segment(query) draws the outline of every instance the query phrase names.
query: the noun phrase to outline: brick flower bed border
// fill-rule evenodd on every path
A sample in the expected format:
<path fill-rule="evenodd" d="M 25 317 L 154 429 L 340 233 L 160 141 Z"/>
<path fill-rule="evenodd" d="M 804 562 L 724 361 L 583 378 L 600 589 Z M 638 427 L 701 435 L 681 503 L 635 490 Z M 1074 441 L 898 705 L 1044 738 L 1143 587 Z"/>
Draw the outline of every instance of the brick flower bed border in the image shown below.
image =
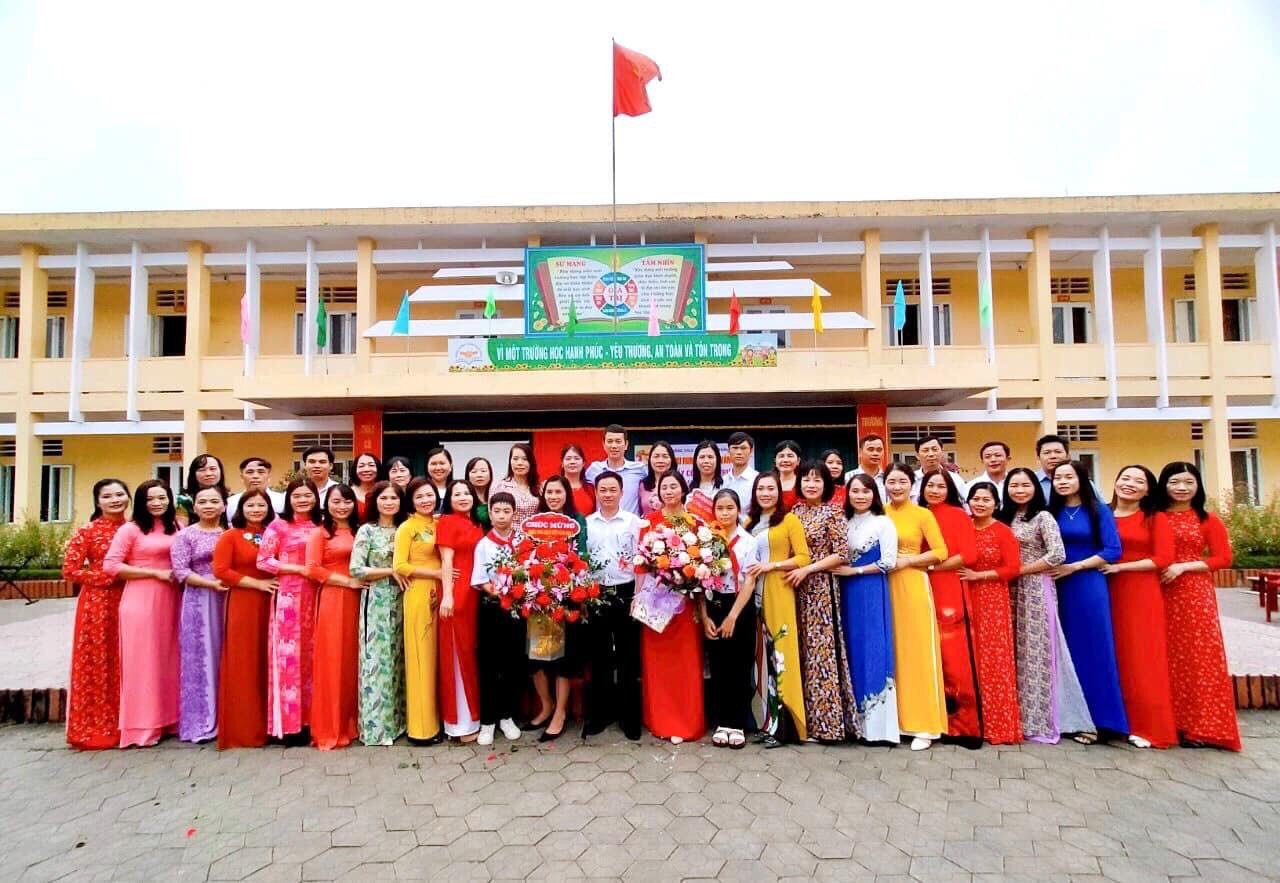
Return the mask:
<path fill-rule="evenodd" d="M 67 692 L 65 688 L 44 688 L 42 689 L 22 689 L 0 690 L 0 723 L 59 723 L 65 721 L 65 716 Z"/>
<path fill-rule="evenodd" d="M 74 597 L 74 586 L 65 580 L 57 579 L 50 580 L 18 580 L 16 581 L 31 599 L 43 599 L 66 598 Z M 0 600 L 15 600 L 21 597 L 12 587 L 4 586 L 0 591 Z"/>
<path fill-rule="evenodd" d="M 1234 675 L 1233 680 L 1235 688 L 1237 709 L 1280 709 L 1280 675 Z"/>

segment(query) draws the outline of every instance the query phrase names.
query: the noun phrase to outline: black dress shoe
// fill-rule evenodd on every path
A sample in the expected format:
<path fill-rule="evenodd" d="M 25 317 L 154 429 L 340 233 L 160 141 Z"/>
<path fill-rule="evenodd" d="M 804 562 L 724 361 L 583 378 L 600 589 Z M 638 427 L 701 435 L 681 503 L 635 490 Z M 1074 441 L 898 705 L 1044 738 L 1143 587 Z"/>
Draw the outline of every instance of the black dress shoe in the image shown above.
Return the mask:
<path fill-rule="evenodd" d="M 639 741 L 642 733 L 641 726 L 637 723 L 623 723 L 622 728 L 625 737 L 631 741 Z"/>
<path fill-rule="evenodd" d="M 552 733 L 548 730 L 544 730 L 537 740 L 539 743 L 550 742 L 559 738 L 563 735 L 565 727 L 562 726 L 561 731 L 556 733 Z"/>
<path fill-rule="evenodd" d="M 406 736 L 407 741 L 412 745 L 420 747 L 427 747 L 439 744 L 443 741 L 444 737 L 443 731 L 430 738 L 426 739 L 422 739 Z"/>
<path fill-rule="evenodd" d="M 582 731 L 582 738 L 586 738 L 597 735 L 603 732 L 610 726 L 610 722 L 589 720 L 584 725 Z"/>

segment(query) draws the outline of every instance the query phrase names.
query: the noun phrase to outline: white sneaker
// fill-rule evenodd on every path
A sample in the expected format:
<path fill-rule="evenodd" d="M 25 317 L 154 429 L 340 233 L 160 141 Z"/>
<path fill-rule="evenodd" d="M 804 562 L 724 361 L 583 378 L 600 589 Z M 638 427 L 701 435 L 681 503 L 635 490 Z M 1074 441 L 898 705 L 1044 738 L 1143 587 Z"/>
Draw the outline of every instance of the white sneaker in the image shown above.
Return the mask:
<path fill-rule="evenodd" d="M 916 736 L 912 741 L 910 745 L 910 750 L 915 751 L 920 751 L 930 749 L 933 740 L 927 738 Z"/>
<path fill-rule="evenodd" d="M 494 743 L 495 725 L 482 725 L 477 740 L 477 744 L 481 746 L 490 746 Z"/>
<path fill-rule="evenodd" d="M 504 737 L 510 741 L 515 741 L 521 738 L 522 732 L 511 718 L 501 719 L 498 726 L 500 727 Z"/>
<path fill-rule="evenodd" d="M 684 739 L 679 736 L 670 736 L 670 742 L 674 745 L 678 745 L 683 743 Z"/>

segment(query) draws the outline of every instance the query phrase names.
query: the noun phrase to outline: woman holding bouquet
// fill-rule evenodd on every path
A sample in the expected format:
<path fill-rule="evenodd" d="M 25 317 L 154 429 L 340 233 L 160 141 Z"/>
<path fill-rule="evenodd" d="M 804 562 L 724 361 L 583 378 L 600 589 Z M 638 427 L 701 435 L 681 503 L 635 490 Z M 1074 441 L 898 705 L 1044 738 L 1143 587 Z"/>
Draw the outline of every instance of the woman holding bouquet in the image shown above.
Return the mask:
<path fill-rule="evenodd" d="M 756 540 L 759 561 L 745 572 L 759 584 L 762 580 L 763 645 L 758 682 L 762 704 L 761 729 L 765 748 L 775 748 L 784 744 L 779 734 L 786 735 L 782 725 L 785 716 L 789 718 L 796 737 L 800 742 L 808 739 L 801 672 L 795 592 L 784 580 L 784 573 L 811 564 L 811 559 L 802 522 L 782 504 L 781 480 L 777 472 L 766 472 L 756 476 L 746 527 Z"/>
<path fill-rule="evenodd" d="M 701 631 L 695 619 L 693 601 L 687 597 L 661 633 L 649 628 L 642 629 L 641 652 L 643 716 L 645 725 L 657 738 L 669 738 L 675 743 L 702 738 L 705 727 L 702 668 Z M 668 526 L 678 531 L 696 530 L 700 523 L 685 510 L 684 502 L 688 492 L 687 484 L 680 472 L 668 471 L 657 477 L 657 490 L 662 508 L 647 515 L 650 530 Z M 651 590 L 655 585 L 659 575 L 651 573 L 644 579 Z M 674 591 L 660 588 L 658 593 Z"/>
<path fill-rule="evenodd" d="M 712 715 L 716 728 L 712 738 L 713 744 L 738 750 L 745 746 L 744 727 L 751 714 L 752 674 L 756 633 L 756 614 L 753 596 L 754 580 L 744 572 L 758 561 L 755 541 L 740 525 L 741 508 L 736 491 L 721 488 L 712 500 L 715 520 L 711 528 L 724 540 L 731 565 L 722 587 L 709 596 L 704 595 L 700 600 L 704 634 L 709 665 Z"/>
<path fill-rule="evenodd" d="M 533 671 L 533 682 L 540 706 L 538 716 L 531 723 L 532 728 L 546 728 L 539 738 L 540 742 L 552 741 L 562 735 L 565 727 L 570 693 L 570 678 L 580 676 L 577 659 L 580 639 L 579 628 L 561 624 L 560 628 L 564 630 L 564 655 L 559 659 L 548 661 L 530 659 L 530 665 Z M 576 509 L 575 497 L 569 479 L 561 475 L 552 475 L 544 484 L 540 504 L 540 511 L 566 515 L 579 524 L 579 532 L 574 539 L 575 549 L 579 555 L 586 555 L 586 522 Z M 554 701 L 551 687 L 554 679 Z"/>

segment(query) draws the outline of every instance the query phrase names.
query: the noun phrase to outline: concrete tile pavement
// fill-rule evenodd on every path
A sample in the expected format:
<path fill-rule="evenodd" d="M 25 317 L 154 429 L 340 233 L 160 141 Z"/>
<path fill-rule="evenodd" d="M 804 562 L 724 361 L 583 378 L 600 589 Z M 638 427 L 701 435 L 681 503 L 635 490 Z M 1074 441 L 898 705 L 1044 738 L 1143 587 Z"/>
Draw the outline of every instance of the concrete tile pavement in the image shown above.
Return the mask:
<path fill-rule="evenodd" d="M 922 755 L 899 749 L 817 745 L 734 752 L 699 743 L 675 747 L 650 739 L 630 744 L 613 729 L 585 744 L 573 737 L 545 745 L 354 748 L 336 752 L 278 748 L 228 752 L 167 742 L 156 749 L 84 753 L 66 750 L 57 726 L 0 727 L 0 867 L 6 880 L 209 880 L 726 879 L 1228 879 L 1274 878 L 1280 865 L 1280 712 L 1243 713 L 1246 751 L 1238 755 L 1202 750 L 1139 751 L 1125 745 L 1084 747 L 1072 743 L 965 750 L 941 745 Z"/>

